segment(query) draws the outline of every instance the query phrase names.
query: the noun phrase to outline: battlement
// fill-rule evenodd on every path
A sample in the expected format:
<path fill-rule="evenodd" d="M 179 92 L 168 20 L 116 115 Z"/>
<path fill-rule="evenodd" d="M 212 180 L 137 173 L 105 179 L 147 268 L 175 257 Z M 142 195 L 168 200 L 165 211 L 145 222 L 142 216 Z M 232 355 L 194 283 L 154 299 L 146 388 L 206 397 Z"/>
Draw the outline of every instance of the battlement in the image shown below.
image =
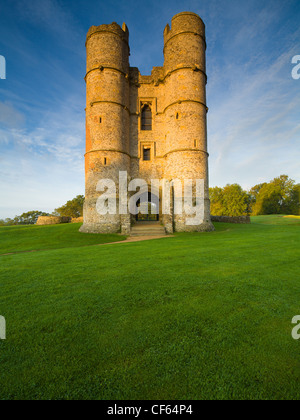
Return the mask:
<path fill-rule="evenodd" d="M 125 42 L 129 43 L 129 31 L 127 26 L 124 22 L 122 26 L 122 27 L 118 24 L 115 22 L 111 23 L 113 24 L 105 24 L 98 26 L 92 26 L 89 30 L 87 36 L 87 42 L 94 34 L 101 33 L 112 33 L 117 35 L 122 38 Z"/>
<path fill-rule="evenodd" d="M 87 75 L 98 68 L 99 69 L 110 68 L 119 71 L 125 75 L 128 73 L 129 65 L 130 48 L 129 47 L 129 30 L 124 22 L 122 27 L 114 22 L 110 24 L 105 24 L 98 26 L 92 26 L 88 31 L 86 44 L 87 56 Z"/>
<path fill-rule="evenodd" d="M 190 12 L 183 12 L 176 15 L 172 18 L 172 22 L 171 27 L 167 24 L 164 31 L 164 40 L 165 46 L 170 39 L 177 35 L 181 34 L 192 33 L 196 35 L 200 35 L 205 41 L 205 25 L 201 18 L 197 14 Z"/>

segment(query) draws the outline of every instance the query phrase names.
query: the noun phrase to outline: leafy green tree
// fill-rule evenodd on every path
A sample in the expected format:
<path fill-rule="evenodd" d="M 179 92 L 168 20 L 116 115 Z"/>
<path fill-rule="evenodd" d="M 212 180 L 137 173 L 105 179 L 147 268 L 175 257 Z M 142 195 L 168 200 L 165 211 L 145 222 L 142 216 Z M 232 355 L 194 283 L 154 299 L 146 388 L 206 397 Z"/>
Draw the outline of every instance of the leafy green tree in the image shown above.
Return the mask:
<path fill-rule="evenodd" d="M 56 214 L 63 217 L 71 217 L 75 218 L 82 217 L 83 213 L 83 206 L 85 198 L 83 195 L 78 195 L 77 197 L 72 200 L 69 201 L 64 205 L 56 209 L 54 214 Z"/>
<path fill-rule="evenodd" d="M 0 226 L 7 226 L 14 225 L 15 223 L 15 219 L 7 218 L 5 219 L 1 219 L 0 222 Z"/>
<path fill-rule="evenodd" d="M 290 214 L 295 215 L 300 215 L 300 184 L 298 184 L 294 186 L 291 193 L 290 206 L 291 210 Z"/>
<path fill-rule="evenodd" d="M 211 214 L 213 215 L 220 216 L 224 216 L 226 211 L 224 207 L 223 200 L 223 192 L 222 188 L 216 187 L 212 188 L 210 188 L 210 194 L 211 210 Z"/>
<path fill-rule="evenodd" d="M 263 183 L 256 185 L 250 189 L 249 194 L 248 192 L 249 198 L 249 214 L 252 213 L 253 207 L 255 204 L 257 200 L 258 195 L 260 191 L 267 183 Z"/>
<path fill-rule="evenodd" d="M 247 192 L 243 190 L 241 186 L 237 184 L 228 185 L 222 189 L 217 187 L 210 189 L 211 209 L 211 214 L 218 216 L 239 216 L 248 214 L 249 202 L 250 198 Z"/>
<path fill-rule="evenodd" d="M 263 186 L 267 184 L 266 182 L 264 183 L 262 183 L 255 186 L 251 188 L 250 193 L 251 197 L 252 197 L 256 198 Z"/>
<path fill-rule="evenodd" d="M 47 213 L 39 211 L 29 211 L 31 212 L 24 213 L 20 216 L 18 216 L 14 219 L 17 219 L 18 222 L 15 224 L 27 225 L 36 224 L 38 217 L 43 216 L 49 216 L 49 213 Z"/>
<path fill-rule="evenodd" d="M 237 184 L 233 184 L 231 185 L 226 185 L 223 190 L 223 204 L 226 211 L 226 215 L 231 216 L 238 216 L 247 215 L 248 205 L 248 196 L 247 192 L 243 190 L 241 186 Z"/>
<path fill-rule="evenodd" d="M 39 211 L 29 211 L 19 216 L 15 216 L 14 219 L 8 218 L 4 220 L 0 220 L 0 226 L 23 225 L 31 225 L 36 223 L 39 216 L 49 216 L 49 213 L 47 213 Z"/>
<path fill-rule="evenodd" d="M 295 181 L 291 179 L 286 175 L 282 175 L 276 178 L 272 181 L 262 186 L 257 195 L 253 208 L 253 214 L 256 215 L 279 214 L 299 214 L 299 187 L 295 183 Z"/>
<path fill-rule="evenodd" d="M 279 189 L 275 185 L 270 183 L 265 185 L 261 190 L 257 197 L 255 205 L 253 207 L 253 212 L 252 210 L 253 215 L 281 214 L 281 205 L 282 199 Z"/>
<path fill-rule="evenodd" d="M 6 226 L 14 225 L 15 223 L 15 219 L 7 218 L 4 220 Z"/>

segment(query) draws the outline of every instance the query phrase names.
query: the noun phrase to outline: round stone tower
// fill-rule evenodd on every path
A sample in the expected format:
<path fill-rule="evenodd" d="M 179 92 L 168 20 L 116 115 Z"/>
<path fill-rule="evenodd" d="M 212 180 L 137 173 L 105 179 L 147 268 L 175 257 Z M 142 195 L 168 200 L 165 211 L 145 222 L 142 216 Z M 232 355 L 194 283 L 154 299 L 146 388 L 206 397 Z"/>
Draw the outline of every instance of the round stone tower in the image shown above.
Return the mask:
<path fill-rule="evenodd" d="M 93 26 L 88 32 L 86 45 L 87 53 L 86 96 L 86 152 L 85 159 L 86 181 L 86 189 L 84 211 L 84 223 L 80 231 L 91 233 L 102 233 L 117 232 L 122 230 L 126 233 L 124 216 L 119 216 L 117 199 L 117 213 L 103 216 L 98 213 L 96 204 L 101 192 L 97 191 L 98 181 L 105 179 L 113 180 L 118 188 L 119 180 L 119 171 L 130 171 L 130 154 L 129 133 L 130 121 L 129 98 L 129 31 L 124 23 L 122 29 L 116 22 L 109 25 Z"/>
<path fill-rule="evenodd" d="M 210 209 L 208 175 L 207 124 L 206 85 L 207 81 L 206 70 L 206 52 L 205 25 L 199 16 L 190 12 L 183 12 L 173 17 L 171 27 L 167 25 L 164 32 L 164 53 L 165 61 L 164 65 L 165 81 L 165 104 L 164 111 L 165 115 L 166 145 L 165 178 L 171 180 L 178 179 L 182 181 L 186 179 L 194 180 L 200 179 L 204 180 L 204 222 L 196 225 L 187 225 L 186 220 L 191 217 L 184 213 L 180 215 L 174 215 L 174 225 L 175 231 L 209 231 L 214 229 L 210 219 Z M 193 197 L 190 197 L 195 204 L 196 191 L 193 191 Z M 176 191 L 174 198 L 176 202 Z"/>

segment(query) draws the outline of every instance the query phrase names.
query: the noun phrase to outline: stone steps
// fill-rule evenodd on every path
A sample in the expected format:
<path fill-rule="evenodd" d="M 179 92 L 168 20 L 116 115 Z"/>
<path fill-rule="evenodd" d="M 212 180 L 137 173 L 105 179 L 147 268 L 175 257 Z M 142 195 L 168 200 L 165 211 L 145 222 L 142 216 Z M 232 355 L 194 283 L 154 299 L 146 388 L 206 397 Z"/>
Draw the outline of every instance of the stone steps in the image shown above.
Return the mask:
<path fill-rule="evenodd" d="M 141 222 L 134 225 L 131 229 L 131 236 L 148 236 L 146 237 L 155 236 L 165 236 L 166 234 L 165 228 L 161 225 L 157 223 L 145 223 Z"/>

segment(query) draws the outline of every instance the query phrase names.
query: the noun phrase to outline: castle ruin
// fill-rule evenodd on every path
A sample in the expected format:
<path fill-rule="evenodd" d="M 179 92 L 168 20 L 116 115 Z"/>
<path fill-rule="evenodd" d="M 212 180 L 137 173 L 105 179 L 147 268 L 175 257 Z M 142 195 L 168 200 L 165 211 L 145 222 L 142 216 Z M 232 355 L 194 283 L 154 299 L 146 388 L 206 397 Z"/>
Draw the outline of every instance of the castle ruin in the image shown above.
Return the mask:
<path fill-rule="evenodd" d="M 86 151 L 85 158 L 86 180 L 86 198 L 84 208 L 84 223 L 80 231 L 95 233 L 110 233 L 121 232 L 129 235 L 131 226 L 139 216 L 116 214 L 101 215 L 97 213 L 96 205 L 99 194 L 96 187 L 100 179 L 113 179 L 118 185 L 119 171 L 126 171 L 130 179 L 142 178 L 150 185 L 152 179 L 166 179 L 170 181 L 177 179 L 204 179 L 204 190 L 205 206 L 203 223 L 190 227 L 186 223 L 187 214 L 163 214 L 161 208 L 161 190 L 141 193 L 140 202 L 147 205 L 151 203 L 159 208 L 157 217 L 169 233 L 176 231 L 210 231 L 214 229 L 210 217 L 207 140 L 206 69 L 206 50 L 205 25 L 199 16 L 190 12 L 183 12 L 173 17 L 171 28 L 168 24 L 164 31 L 164 67 L 153 67 L 151 76 L 142 76 L 138 69 L 129 65 L 129 32 L 125 23 L 121 28 L 117 23 L 91 27 L 87 36 L 87 63 L 86 86 L 87 92 L 86 115 Z"/>

